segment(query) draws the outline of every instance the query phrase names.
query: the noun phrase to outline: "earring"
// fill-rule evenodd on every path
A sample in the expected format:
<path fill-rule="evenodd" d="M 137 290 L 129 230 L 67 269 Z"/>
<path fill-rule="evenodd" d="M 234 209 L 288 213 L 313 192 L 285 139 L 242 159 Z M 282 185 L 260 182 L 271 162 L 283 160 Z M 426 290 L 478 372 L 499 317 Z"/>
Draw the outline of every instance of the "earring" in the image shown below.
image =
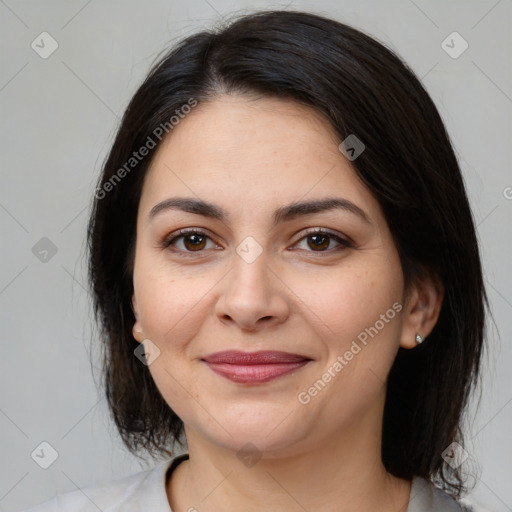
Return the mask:
<path fill-rule="evenodd" d="M 422 343 L 426 339 L 424 338 L 423 338 L 418 332 L 415 337 L 415 340 L 418 345 Z"/>

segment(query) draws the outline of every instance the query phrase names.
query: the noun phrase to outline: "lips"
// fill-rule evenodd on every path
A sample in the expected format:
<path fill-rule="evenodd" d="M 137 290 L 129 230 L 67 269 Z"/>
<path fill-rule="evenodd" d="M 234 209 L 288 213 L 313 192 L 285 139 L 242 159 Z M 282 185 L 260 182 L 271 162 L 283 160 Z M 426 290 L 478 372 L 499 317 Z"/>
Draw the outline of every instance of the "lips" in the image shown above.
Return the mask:
<path fill-rule="evenodd" d="M 243 352 L 239 351 L 224 351 L 212 354 L 202 359 L 212 371 L 221 376 L 238 383 L 263 383 L 288 374 L 306 365 L 311 359 L 298 354 L 276 351 Z"/>

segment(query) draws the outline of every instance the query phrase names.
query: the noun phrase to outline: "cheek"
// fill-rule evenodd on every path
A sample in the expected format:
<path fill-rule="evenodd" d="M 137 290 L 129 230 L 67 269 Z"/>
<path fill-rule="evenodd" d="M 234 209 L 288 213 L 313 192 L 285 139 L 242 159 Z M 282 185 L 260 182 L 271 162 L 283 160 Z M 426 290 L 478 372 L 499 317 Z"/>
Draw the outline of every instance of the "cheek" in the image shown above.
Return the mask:
<path fill-rule="evenodd" d="M 157 262 L 145 267 L 141 258 L 138 275 L 134 276 L 137 293 L 137 299 L 144 335 L 158 346 L 160 353 L 149 368 L 155 384 L 171 409 L 177 412 L 182 420 L 193 422 L 193 418 L 188 417 L 191 398 L 199 399 L 200 392 L 196 387 L 195 368 L 182 364 L 188 358 L 187 349 L 202 325 L 205 312 L 204 303 L 205 296 L 212 286 L 206 278 L 200 279 L 183 276 L 179 277 L 168 268 L 159 268 Z"/>
<path fill-rule="evenodd" d="M 302 277 L 296 279 L 297 288 L 301 290 L 298 294 L 314 324 L 318 325 L 322 332 L 322 339 L 330 340 L 330 344 L 337 345 L 340 349 L 366 329 L 372 327 L 378 321 L 377 327 L 381 327 L 381 315 L 385 315 L 384 321 L 396 318 L 396 311 L 392 309 L 392 305 L 401 299 L 400 268 L 393 265 L 379 265 L 374 262 L 372 264 L 352 265 L 341 268 L 335 271 L 308 278 Z M 378 329 L 384 331 L 390 331 L 390 327 L 398 322 L 385 322 L 385 329 Z"/>
<path fill-rule="evenodd" d="M 332 414 L 339 414 L 339 419 L 362 413 L 382 390 L 398 349 L 401 326 L 401 290 L 400 267 L 388 260 L 385 265 L 377 264 L 347 267 L 329 275 L 326 279 L 317 279 L 301 291 L 311 324 L 317 325 L 315 333 L 325 346 L 325 357 L 317 374 L 300 390 L 308 393 L 309 388 L 316 394 L 315 383 L 319 379 L 328 384 L 311 402 L 316 413 L 321 416 L 325 403 L 331 404 L 325 409 Z"/>
<path fill-rule="evenodd" d="M 211 287 L 210 280 L 187 277 L 179 277 L 169 269 L 158 269 L 153 265 L 151 271 L 141 263 L 140 270 L 134 279 L 139 316 L 145 335 L 164 349 L 168 348 L 169 340 L 173 340 L 177 346 L 185 339 L 189 338 L 198 326 L 197 316 L 201 313 L 201 303 L 202 299 Z"/>

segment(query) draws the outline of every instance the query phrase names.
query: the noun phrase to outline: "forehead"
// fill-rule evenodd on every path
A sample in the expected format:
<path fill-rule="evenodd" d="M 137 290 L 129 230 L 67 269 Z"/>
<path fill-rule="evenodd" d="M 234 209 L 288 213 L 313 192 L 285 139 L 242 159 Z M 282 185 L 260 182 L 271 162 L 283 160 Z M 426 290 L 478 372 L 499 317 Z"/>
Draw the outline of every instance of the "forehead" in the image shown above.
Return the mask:
<path fill-rule="evenodd" d="M 360 180 L 349 162 L 338 149 L 339 138 L 327 120 L 313 109 L 294 102 L 270 98 L 250 98 L 238 96 L 222 96 L 212 101 L 198 105 L 176 125 L 157 150 L 146 176 L 141 201 L 143 209 L 151 208 L 152 204 L 172 195 L 192 195 L 214 202 L 231 205 L 234 210 L 238 207 L 260 209 L 270 203 L 295 201 L 301 198 L 314 198 L 337 195 L 368 205 L 374 199 Z"/>

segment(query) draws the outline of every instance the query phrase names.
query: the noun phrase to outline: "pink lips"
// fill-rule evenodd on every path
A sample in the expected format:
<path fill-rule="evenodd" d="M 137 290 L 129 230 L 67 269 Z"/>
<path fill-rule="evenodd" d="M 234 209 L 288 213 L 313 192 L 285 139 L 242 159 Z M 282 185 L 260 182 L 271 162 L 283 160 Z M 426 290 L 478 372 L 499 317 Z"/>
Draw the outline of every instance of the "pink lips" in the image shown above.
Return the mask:
<path fill-rule="evenodd" d="M 241 383 L 263 383 L 292 372 L 308 363 L 311 359 L 297 354 L 275 351 L 263 351 L 250 353 L 237 351 L 224 351 L 211 354 L 203 359 L 210 368 L 216 373 L 234 382 Z"/>

